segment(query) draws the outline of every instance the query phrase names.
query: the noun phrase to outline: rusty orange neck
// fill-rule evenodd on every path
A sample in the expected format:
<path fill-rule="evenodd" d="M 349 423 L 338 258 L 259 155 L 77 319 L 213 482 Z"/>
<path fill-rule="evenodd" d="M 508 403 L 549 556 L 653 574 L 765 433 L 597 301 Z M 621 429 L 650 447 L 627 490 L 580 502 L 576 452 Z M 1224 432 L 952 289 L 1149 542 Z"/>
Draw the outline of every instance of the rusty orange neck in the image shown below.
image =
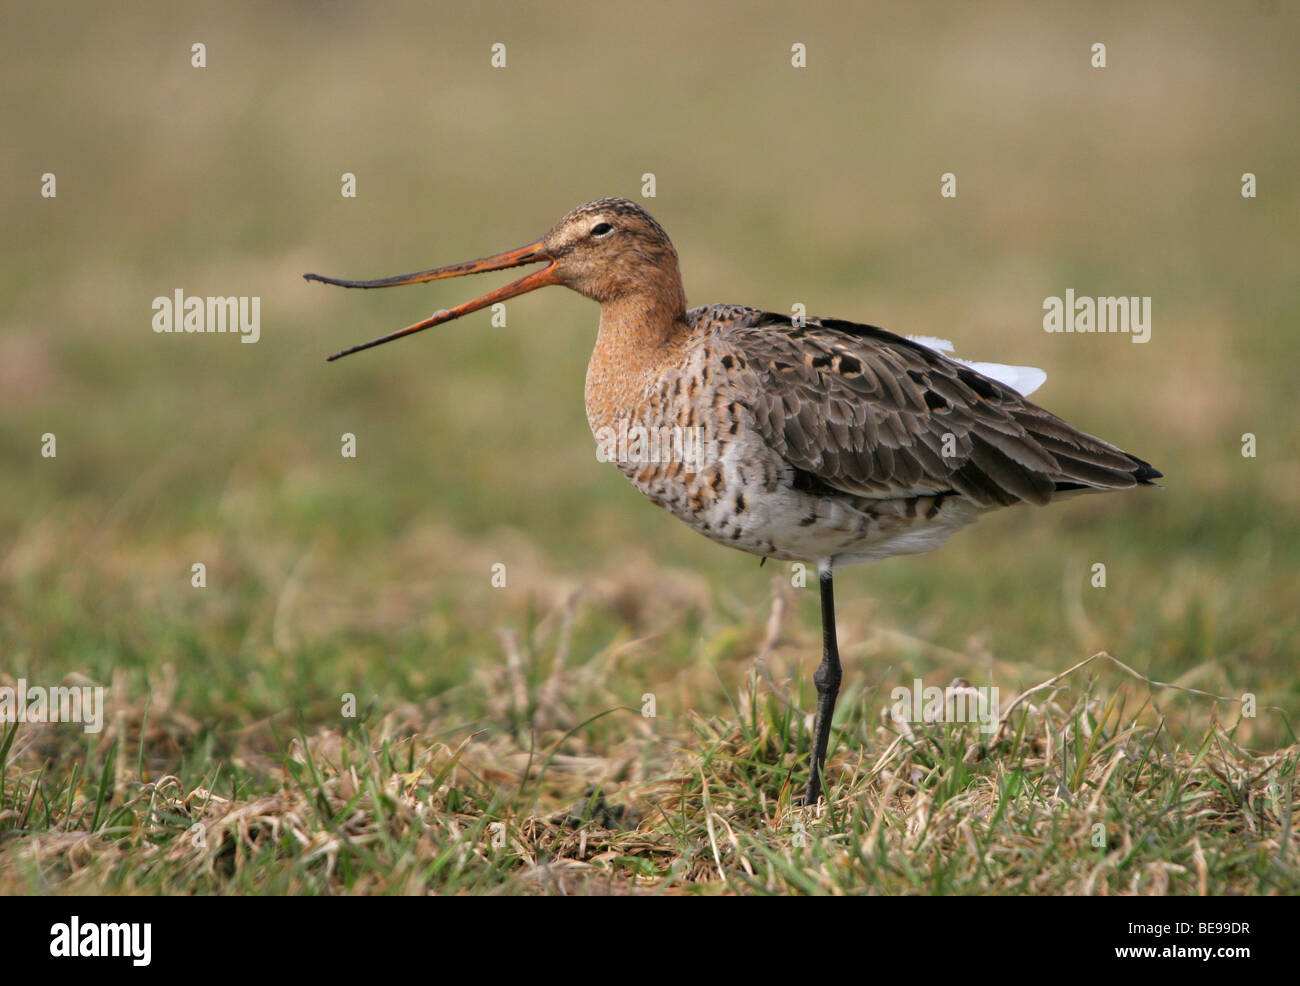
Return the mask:
<path fill-rule="evenodd" d="M 660 377 L 666 368 L 677 363 L 687 345 L 691 331 L 685 316 L 685 297 L 679 281 L 658 290 L 648 290 L 604 302 L 601 306 L 599 331 L 588 368 L 586 384 L 586 404 L 589 422 L 594 430 L 605 425 L 617 427 L 617 419 L 636 415 L 638 406 L 650 385 Z"/>
<path fill-rule="evenodd" d="M 679 286 L 674 293 L 661 292 L 634 295 L 605 302 L 601 306 L 599 332 L 597 342 L 598 347 L 602 345 L 641 350 L 648 356 L 681 338 L 687 331 L 684 295 Z"/>

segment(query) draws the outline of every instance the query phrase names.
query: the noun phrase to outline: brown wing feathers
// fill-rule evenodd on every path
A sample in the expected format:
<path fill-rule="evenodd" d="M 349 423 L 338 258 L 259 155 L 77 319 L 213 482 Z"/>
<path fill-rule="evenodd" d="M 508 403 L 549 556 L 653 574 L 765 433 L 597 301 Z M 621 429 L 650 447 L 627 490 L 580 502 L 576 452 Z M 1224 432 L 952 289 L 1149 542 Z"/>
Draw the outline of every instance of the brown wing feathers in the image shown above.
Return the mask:
<path fill-rule="evenodd" d="M 765 439 L 801 473 L 833 489 L 862 496 L 886 498 L 956 492 L 982 504 L 1047 503 L 1062 489 L 1124 489 L 1161 476 L 1148 464 L 1099 439 L 1077 430 L 1007 387 L 914 342 L 875 327 L 828 319 L 795 326 L 787 316 L 753 310 L 746 318 L 727 317 L 723 338 L 734 348 L 747 373 L 757 376 L 746 400 Z"/>

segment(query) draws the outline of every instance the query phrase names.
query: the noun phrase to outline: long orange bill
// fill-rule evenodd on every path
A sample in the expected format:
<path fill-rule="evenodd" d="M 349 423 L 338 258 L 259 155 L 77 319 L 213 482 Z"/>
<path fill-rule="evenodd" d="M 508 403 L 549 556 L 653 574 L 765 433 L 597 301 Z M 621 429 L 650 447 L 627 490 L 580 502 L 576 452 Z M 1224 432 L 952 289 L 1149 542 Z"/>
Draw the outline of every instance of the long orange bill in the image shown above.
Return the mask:
<path fill-rule="evenodd" d="M 450 309 L 440 310 L 427 319 L 380 337 L 333 354 L 326 359 L 331 361 L 455 319 L 464 315 L 545 286 L 559 284 L 554 258 L 548 253 L 543 242 L 539 240 L 516 249 L 488 257 L 411 274 L 366 281 L 341 280 L 310 273 L 304 275 L 304 279 L 351 288 L 365 289 L 423 283 L 434 280 L 505 269 L 548 260 L 547 266 L 494 291 Z"/>

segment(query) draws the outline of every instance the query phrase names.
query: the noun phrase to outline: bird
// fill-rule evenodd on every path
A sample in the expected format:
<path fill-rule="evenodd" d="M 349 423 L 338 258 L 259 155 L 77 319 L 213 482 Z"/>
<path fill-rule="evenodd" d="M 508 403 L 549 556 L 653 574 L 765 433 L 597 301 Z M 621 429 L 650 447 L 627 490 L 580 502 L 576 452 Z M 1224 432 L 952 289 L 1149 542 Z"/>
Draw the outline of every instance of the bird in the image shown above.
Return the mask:
<path fill-rule="evenodd" d="M 1073 427 L 1025 397 L 1045 376 L 1039 369 L 958 361 L 945 340 L 902 336 L 875 326 L 840 319 L 787 315 L 744 305 L 712 304 L 688 309 L 677 252 L 664 229 L 639 203 L 615 196 L 579 205 L 532 243 L 479 259 L 371 281 L 304 274 L 305 279 L 360 290 L 412 284 L 541 264 L 516 281 L 391 333 L 330 355 L 330 361 L 399 339 L 546 286 L 562 285 L 599 304 L 599 324 L 585 379 L 585 408 L 593 435 L 622 474 L 650 500 L 716 543 L 757 556 L 818 567 L 823 655 L 812 677 L 818 695 L 803 805 L 816 805 L 823 796 L 826 759 L 842 674 L 835 622 L 834 571 L 846 565 L 930 551 L 986 513 L 1020 504 L 1044 505 L 1077 494 L 1153 486 L 1162 473 L 1130 453 Z"/>

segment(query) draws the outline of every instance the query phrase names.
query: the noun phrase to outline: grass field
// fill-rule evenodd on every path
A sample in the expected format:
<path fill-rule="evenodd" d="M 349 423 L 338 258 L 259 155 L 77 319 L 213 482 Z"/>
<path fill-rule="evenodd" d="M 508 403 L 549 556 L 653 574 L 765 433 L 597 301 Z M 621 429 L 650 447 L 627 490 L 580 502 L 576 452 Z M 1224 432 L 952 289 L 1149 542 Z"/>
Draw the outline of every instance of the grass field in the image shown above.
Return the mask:
<path fill-rule="evenodd" d="M 4 235 L 0 246 L 0 686 L 104 685 L 104 725 L 0 723 L 0 893 L 643 893 L 1294 894 L 1300 891 L 1296 822 L 1300 680 L 1300 429 L 1295 412 L 1300 129 L 1292 4 L 1055 9 L 995 4 L 792 10 L 762 5 L 611 7 L 251 5 L 9 6 L 0 51 Z M 487 280 L 353 294 L 301 281 L 303 271 L 369 278 L 465 259 L 526 243 L 577 203 L 610 194 L 639 198 L 648 172 L 657 192 L 643 202 L 675 239 L 691 303 L 734 302 L 841 317 L 954 340 L 960 356 L 1043 366 L 1049 381 L 1033 399 L 1161 468 L 1164 487 L 992 515 L 936 553 L 842 571 L 836 585 L 845 672 L 823 812 L 791 806 L 806 774 L 819 638 L 816 592 L 793 586 L 790 567 L 719 549 L 652 506 L 595 454 L 581 399 L 597 308 L 558 288 L 511 302 L 505 328 L 484 313 L 334 365 L 323 356 L 466 299 Z M 1044 333 L 1042 300 L 1065 292 L 1152 297 L 1152 340 Z M 950 722 L 900 726 L 885 714 L 895 687 L 997 685 L 1006 717 L 996 734 Z M 186 294 L 261 297 L 261 340 L 153 333 L 151 300 Z M 957 175 L 957 198 L 939 196 L 941 174 Z M 342 173 L 357 175 L 357 198 L 340 196 Z M 1092 43 L 1107 44 L 1107 67 L 1090 66 Z M 807 68 L 791 66 L 792 44 L 807 45 Z"/>

